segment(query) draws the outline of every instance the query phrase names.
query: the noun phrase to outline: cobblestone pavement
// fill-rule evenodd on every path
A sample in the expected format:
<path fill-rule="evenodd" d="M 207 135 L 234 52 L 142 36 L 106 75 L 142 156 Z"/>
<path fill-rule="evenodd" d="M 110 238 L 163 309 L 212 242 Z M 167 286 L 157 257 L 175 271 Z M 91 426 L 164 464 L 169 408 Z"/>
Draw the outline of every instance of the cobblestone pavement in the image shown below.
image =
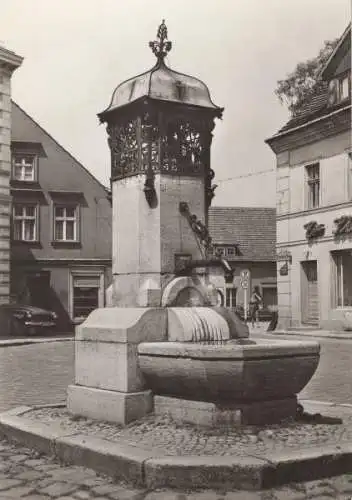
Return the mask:
<path fill-rule="evenodd" d="M 0 347 L 0 412 L 24 404 L 30 405 L 59 403 L 65 401 L 67 386 L 74 380 L 74 342 L 68 341 L 6 347 Z M 310 382 L 300 395 L 306 399 L 310 399 L 340 403 L 352 403 L 352 392 L 350 388 L 350 369 L 352 361 L 352 341 L 346 340 L 324 339 L 319 340 L 322 346 L 320 363 L 316 373 Z M 263 335 L 261 329 L 257 328 L 256 335 Z M 295 337 L 298 340 L 304 339 L 304 336 Z M 292 340 L 293 336 L 281 337 Z M 309 340 L 313 339 L 305 337 Z"/>
<path fill-rule="evenodd" d="M 334 402 L 340 404 L 348 403 L 352 405 L 352 392 L 350 389 L 350 369 L 352 361 L 352 340 L 325 338 L 315 338 L 302 335 L 298 336 L 286 335 L 277 335 L 264 332 L 260 327 L 253 330 L 252 335 L 254 339 L 256 335 L 260 336 L 264 335 L 267 338 L 271 338 L 291 340 L 299 340 L 318 341 L 321 346 L 321 352 L 320 361 L 316 372 L 311 380 L 300 394 L 300 398 Z"/>
<path fill-rule="evenodd" d="M 38 344 L 4 347 L 0 347 L 0 412 L 5 411 L 12 407 L 25 404 L 32 405 L 60 403 L 65 401 L 67 386 L 73 382 L 74 376 L 74 341 L 61 341 L 59 342 L 37 343 Z"/>
<path fill-rule="evenodd" d="M 55 426 L 65 431 L 66 435 L 75 433 L 98 437 L 109 441 L 135 445 L 141 448 L 158 450 L 164 455 L 186 455 L 259 456 L 274 452 L 300 449 L 315 445 L 322 446 L 347 442 L 352 442 L 352 408 L 339 406 L 315 408 L 303 401 L 304 408 L 311 414 L 320 412 L 325 419 L 325 423 L 290 422 L 263 426 L 200 428 L 190 424 L 176 422 L 165 415 L 157 416 L 153 415 L 147 416 L 124 427 L 116 424 L 88 419 L 70 414 L 66 408 L 42 408 L 29 411 L 23 414 L 23 418 L 28 419 Z"/>
<path fill-rule="evenodd" d="M 93 471 L 82 467 L 61 465 L 49 457 L 44 457 L 35 452 L 23 447 L 16 447 L 0 439 L 0 500 L 17 499 L 21 498 L 29 500 L 83 500 L 87 499 L 106 500 L 255 500 L 332 499 L 342 499 L 347 500 L 352 498 L 352 474 L 340 476 L 333 478 L 302 483 L 297 483 L 287 486 L 259 492 L 239 491 L 226 492 L 216 491 L 205 491 L 183 492 L 168 490 L 147 491 L 139 489 L 120 483 L 115 483 L 109 478 L 97 474 Z"/>

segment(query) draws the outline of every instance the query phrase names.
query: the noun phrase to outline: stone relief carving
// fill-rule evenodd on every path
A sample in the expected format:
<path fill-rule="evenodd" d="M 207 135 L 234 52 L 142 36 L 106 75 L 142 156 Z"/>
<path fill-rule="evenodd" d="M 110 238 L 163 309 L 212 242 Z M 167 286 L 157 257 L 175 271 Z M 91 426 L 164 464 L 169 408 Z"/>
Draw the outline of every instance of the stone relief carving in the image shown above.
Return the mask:
<path fill-rule="evenodd" d="M 333 233 L 335 237 L 339 237 L 343 236 L 350 235 L 352 234 L 352 216 L 348 215 L 344 216 L 334 219 L 335 229 Z"/>
<path fill-rule="evenodd" d="M 306 232 L 306 238 L 309 242 L 313 240 L 324 236 L 325 232 L 325 225 L 323 224 L 318 224 L 316 221 L 312 221 L 307 223 L 303 226 Z"/>

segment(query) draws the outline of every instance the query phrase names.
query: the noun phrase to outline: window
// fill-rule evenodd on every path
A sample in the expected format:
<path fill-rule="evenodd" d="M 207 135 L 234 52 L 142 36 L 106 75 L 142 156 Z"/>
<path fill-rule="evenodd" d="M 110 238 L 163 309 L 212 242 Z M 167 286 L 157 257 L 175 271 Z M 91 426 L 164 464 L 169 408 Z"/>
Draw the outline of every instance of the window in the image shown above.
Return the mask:
<path fill-rule="evenodd" d="M 227 307 L 231 308 L 236 307 L 236 301 L 237 289 L 232 287 L 227 287 L 225 290 L 226 293 L 225 298 L 225 307 Z"/>
<path fill-rule="evenodd" d="M 352 199 L 352 151 L 348 151 L 347 153 L 348 157 L 347 169 L 348 171 L 347 175 L 348 179 L 347 178 L 348 194 L 348 198 L 349 200 Z"/>
<path fill-rule="evenodd" d="M 30 182 L 35 180 L 35 169 L 36 157 L 32 155 L 14 155 L 13 160 L 13 178 L 16 180 Z"/>
<path fill-rule="evenodd" d="M 74 321 L 78 322 L 85 319 L 92 311 L 99 307 L 104 307 L 104 276 L 102 272 L 90 273 L 92 272 L 80 272 L 78 271 L 71 274 L 71 304 L 70 308 L 71 312 L 71 316 Z"/>
<path fill-rule="evenodd" d="M 13 208 L 13 232 L 14 240 L 21 241 L 36 241 L 37 237 L 37 207 L 34 205 L 29 205 L 15 204 Z"/>
<path fill-rule="evenodd" d="M 306 167 L 307 178 L 308 192 L 308 208 L 310 209 L 315 208 L 319 206 L 320 190 L 320 168 L 319 163 L 311 165 Z"/>
<path fill-rule="evenodd" d="M 347 251 L 334 252 L 334 258 L 336 271 L 335 282 L 335 305 L 338 307 L 352 307 L 352 250 L 345 250 Z"/>
<path fill-rule="evenodd" d="M 340 102 L 345 100 L 349 98 L 349 77 L 347 76 L 342 77 L 344 78 L 339 79 L 338 86 L 338 101 Z"/>
<path fill-rule="evenodd" d="M 77 226 L 78 218 L 78 206 L 66 206 L 54 205 L 54 237 L 55 241 L 69 242 L 73 242 L 78 240 L 78 230 Z"/>
<path fill-rule="evenodd" d="M 215 255 L 218 257 L 225 257 L 225 248 L 223 247 L 215 247 L 214 250 Z"/>
<path fill-rule="evenodd" d="M 232 246 L 224 247 L 226 246 L 215 246 L 214 249 L 214 255 L 218 257 L 225 257 L 232 258 L 237 255 L 237 252 L 236 247 Z"/>
<path fill-rule="evenodd" d="M 73 293 L 73 315 L 74 319 L 86 318 L 94 309 L 98 308 L 99 298 L 99 288 L 95 287 L 89 288 L 74 286 Z"/>
<path fill-rule="evenodd" d="M 340 103 L 350 98 L 351 87 L 350 76 L 349 74 L 345 74 L 339 78 L 336 78 L 330 81 L 328 89 L 328 103 L 331 105 L 335 105 Z"/>
<path fill-rule="evenodd" d="M 230 258 L 236 256 L 236 248 L 234 247 L 228 247 L 227 249 L 226 256 Z"/>

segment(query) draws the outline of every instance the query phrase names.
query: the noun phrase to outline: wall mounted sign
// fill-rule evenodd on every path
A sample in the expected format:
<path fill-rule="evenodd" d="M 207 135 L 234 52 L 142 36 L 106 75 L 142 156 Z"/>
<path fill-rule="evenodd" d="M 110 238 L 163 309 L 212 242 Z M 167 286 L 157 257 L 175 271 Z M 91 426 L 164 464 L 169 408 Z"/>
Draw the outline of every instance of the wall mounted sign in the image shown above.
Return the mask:
<path fill-rule="evenodd" d="M 280 250 L 277 252 L 276 259 L 279 262 L 287 262 L 292 263 L 292 253 L 287 250 Z"/>
<path fill-rule="evenodd" d="M 287 262 L 281 266 L 279 270 L 279 274 L 282 276 L 287 276 L 288 274 L 288 264 Z"/>

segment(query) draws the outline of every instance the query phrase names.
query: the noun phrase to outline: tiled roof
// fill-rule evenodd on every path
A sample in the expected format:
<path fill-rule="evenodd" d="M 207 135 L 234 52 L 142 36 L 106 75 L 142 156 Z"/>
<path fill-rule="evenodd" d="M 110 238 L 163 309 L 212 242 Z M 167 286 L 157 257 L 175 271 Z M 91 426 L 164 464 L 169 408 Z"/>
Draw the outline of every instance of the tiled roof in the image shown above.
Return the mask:
<path fill-rule="evenodd" d="M 340 71 L 345 71 L 351 68 L 350 57 L 350 47 L 351 25 L 349 25 L 341 37 L 340 41 L 332 53 L 321 74 L 321 87 L 317 93 L 310 97 L 295 116 L 291 117 L 289 121 L 281 129 L 279 133 L 284 132 L 323 116 L 351 104 L 351 100 L 343 102 L 333 106 L 328 104 L 328 87 L 329 79 L 333 76 L 333 72 L 328 79 L 328 69 L 336 70 L 336 64 L 341 63 L 343 68 L 340 67 Z"/>
<path fill-rule="evenodd" d="M 309 121 L 324 115 L 326 113 L 330 112 L 332 108 L 328 109 L 328 87 L 327 82 L 318 94 L 315 95 L 305 103 L 296 115 L 295 115 L 279 130 L 282 132 L 303 124 Z"/>
<path fill-rule="evenodd" d="M 240 253 L 240 257 L 236 257 L 236 260 L 271 261 L 275 260 L 276 230 L 276 208 L 238 207 L 211 207 L 209 211 L 209 231 L 214 244 L 237 244 Z"/>

